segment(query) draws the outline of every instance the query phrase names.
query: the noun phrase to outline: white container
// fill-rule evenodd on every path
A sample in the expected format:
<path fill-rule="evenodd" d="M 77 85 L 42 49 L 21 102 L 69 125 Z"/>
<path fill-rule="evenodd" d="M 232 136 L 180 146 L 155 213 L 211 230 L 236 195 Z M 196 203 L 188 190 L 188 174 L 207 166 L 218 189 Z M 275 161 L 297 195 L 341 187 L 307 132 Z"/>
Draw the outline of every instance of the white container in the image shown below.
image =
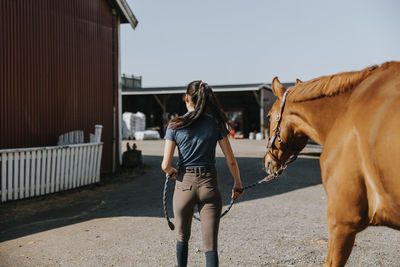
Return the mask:
<path fill-rule="evenodd" d="M 249 139 L 254 140 L 255 138 L 255 133 L 254 132 L 250 132 L 249 135 Z"/>
<path fill-rule="evenodd" d="M 256 140 L 263 140 L 264 137 L 262 133 L 260 133 L 260 132 L 256 134 Z"/>

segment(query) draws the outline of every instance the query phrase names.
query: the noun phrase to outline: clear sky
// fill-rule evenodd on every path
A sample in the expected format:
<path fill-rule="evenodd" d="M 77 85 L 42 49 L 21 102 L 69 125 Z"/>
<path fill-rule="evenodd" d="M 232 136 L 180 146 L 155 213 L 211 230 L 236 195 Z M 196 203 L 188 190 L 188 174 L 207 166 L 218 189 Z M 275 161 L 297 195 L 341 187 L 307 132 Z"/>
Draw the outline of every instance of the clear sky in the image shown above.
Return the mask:
<path fill-rule="evenodd" d="M 229 0 L 126 0 L 139 21 L 138 27 L 134 30 L 128 25 L 121 25 L 121 73 L 143 75 L 143 86 L 183 86 L 195 79 L 201 79 L 211 84 L 226 84 L 271 82 L 274 76 L 278 76 L 281 82 L 291 82 L 297 78 L 307 80 L 323 75 L 328 75 L 344 71 L 358 70 L 373 64 L 380 64 L 389 60 L 400 60 L 400 0 L 344 0 L 330 1 L 316 0 L 312 1 Z"/>

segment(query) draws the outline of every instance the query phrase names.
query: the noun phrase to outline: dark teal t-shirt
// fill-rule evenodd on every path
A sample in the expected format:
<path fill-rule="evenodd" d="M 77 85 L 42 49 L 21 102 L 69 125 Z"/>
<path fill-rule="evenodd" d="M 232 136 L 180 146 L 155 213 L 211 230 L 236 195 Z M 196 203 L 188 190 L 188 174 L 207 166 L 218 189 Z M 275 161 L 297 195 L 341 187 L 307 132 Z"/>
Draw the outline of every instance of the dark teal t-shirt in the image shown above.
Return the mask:
<path fill-rule="evenodd" d="M 228 134 L 222 132 L 215 119 L 210 114 L 205 114 L 191 125 L 182 129 L 176 130 L 172 129 L 168 126 L 164 139 L 174 141 L 177 146 L 179 154 L 179 161 L 178 163 L 179 167 L 202 167 L 215 165 L 215 153 L 217 141 L 222 139 Z"/>

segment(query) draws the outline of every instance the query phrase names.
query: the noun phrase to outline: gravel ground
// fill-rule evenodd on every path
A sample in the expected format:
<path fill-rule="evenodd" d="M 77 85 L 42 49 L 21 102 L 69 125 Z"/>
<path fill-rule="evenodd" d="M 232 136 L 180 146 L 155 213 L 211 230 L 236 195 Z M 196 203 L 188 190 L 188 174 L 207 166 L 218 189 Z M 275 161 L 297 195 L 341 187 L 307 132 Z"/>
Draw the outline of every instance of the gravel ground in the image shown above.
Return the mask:
<path fill-rule="evenodd" d="M 175 232 L 170 231 L 163 217 L 161 198 L 164 179 L 159 167 L 163 145 L 161 141 L 143 141 L 136 143 L 143 152 L 143 159 L 147 166 L 145 174 L 123 174 L 114 183 L 53 195 L 47 198 L 11 202 L 0 205 L 0 266 L 175 266 Z M 321 182 L 318 158 L 314 156 L 321 149 L 317 146 L 310 146 L 300 158 L 294 162 L 280 178 L 249 190 L 221 222 L 219 240 L 220 266 L 319 266 L 323 265 L 327 249 L 328 238 L 325 216 L 326 197 Z M 347 266 L 400 266 L 400 232 L 381 227 L 370 228 L 357 235 L 355 246 Z M 262 158 L 265 151 L 264 141 L 246 140 L 232 140 L 233 149 L 238 159 L 244 184 L 250 184 L 260 179 L 265 175 L 262 169 Z M 202 251 L 200 226 L 199 222 L 193 222 L 192 235 L 189 251 L 189 266 L 204 266 L 204 255 Z M 225 205 L 229 203 L 229 193 L 233 183 L 223 158 L 217 158 L 217 167 Z M 168 209 L 172 211 L 171 202 Z M 170 190 L 169 198 L 173 197 Z"/>

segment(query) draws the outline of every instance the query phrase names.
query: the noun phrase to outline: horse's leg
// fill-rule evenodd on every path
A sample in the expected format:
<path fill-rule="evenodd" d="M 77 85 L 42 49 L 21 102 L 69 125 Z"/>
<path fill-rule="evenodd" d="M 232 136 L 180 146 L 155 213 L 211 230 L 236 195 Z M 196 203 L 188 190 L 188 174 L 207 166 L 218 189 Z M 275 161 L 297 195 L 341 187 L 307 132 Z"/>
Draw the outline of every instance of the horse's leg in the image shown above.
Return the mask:
<path fill-rule="evenodd" d="M 339 223 L 335 225 L 329 225 L 329 246 L 328 255 L 326 261 L 325 266 L 344 266 L 351 253 L 352 249 L 355 239 L 356 234 L 358 231 L 345 224 Z"/>
<path fill-rule="evenodd" d="M 368 203 L 362 174 L 355 171 L 349 172 L 354 175 L 350 177 L 348 171 L 352 168 L 345 162 L 338 162 L 334 168 L 325 167 L 323 174 L 324 187 L 328 196 L 327 211 L 327 222 L 329 233 L 329 249 L 325 266 L 344 266 L 350 255 L 355 239 L 356 234 L 366 228 L 368 224 Z"/>

